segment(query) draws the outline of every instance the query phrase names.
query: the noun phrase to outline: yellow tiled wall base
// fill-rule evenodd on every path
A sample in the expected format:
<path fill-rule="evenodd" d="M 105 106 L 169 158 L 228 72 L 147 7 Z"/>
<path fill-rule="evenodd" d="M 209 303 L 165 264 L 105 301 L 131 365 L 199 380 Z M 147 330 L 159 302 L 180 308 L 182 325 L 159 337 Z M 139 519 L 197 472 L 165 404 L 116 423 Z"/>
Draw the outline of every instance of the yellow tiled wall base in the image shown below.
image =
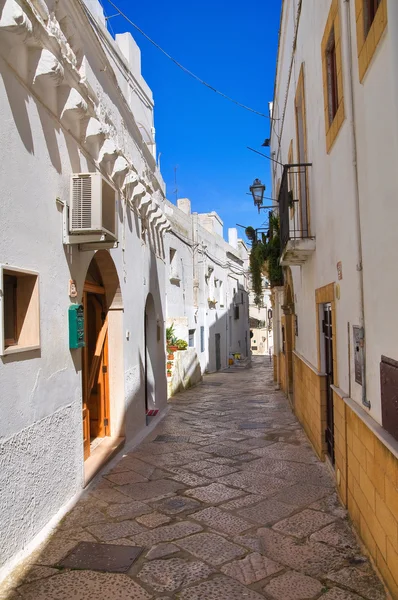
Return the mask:
<path fill-rule="evenodd" d="M 319 457 L 323 460 L 325 451 L 326 407 L 326 384 L 325 377 L 317 373 L 313 370 L 295 354 L 293 356 L 294 366 L 293 370 L 294 384 L 294 404 L 295 412 L 306 433 L 313 445 Z"/>
<path fill-rule="evenodd" d="M 274 382 L 277 382 L 278 380 L 278 355 L 273 354 L 273 374 Z"/>
<path fill-rule="evenodd" d="M 347 506 L 347 470 L 346 465 L 347 459 L 346 436 L 346 429 L 345 425 L 346 421 L 346 403 L 333 391 L 334 413 L 334 428 L 335 450 L 335 460 L 336 482 L 337 490 L 344 505 Z"/>
<path fill-rule="evenodd" d="M 398 460 L 349 406 L 335 394 L 334 399 L 336 467 L 341 473 L 341 483 L 338 487 L 342 499 L 346 504 L 353 522 L 391 593 L 394 600 L 398 600 Z M 346 480 L 346 491 L 342 491 Z"/>
<path fill-rule="evenodd" d="M 279 355 L 278 364 L 279 362 L 279 375 L 280 381 L 279 381 L 281 389 L 286 393 L 287 392 L 286 381 L 286 356 L 282 351 Z"/>

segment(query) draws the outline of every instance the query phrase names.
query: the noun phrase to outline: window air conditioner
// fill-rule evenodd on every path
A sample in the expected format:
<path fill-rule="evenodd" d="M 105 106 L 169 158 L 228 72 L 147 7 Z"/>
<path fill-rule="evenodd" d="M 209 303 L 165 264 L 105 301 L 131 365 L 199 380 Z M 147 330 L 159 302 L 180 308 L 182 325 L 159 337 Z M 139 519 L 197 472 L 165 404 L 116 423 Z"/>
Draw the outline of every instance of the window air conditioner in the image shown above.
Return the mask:
<path fill-rule="evenodd" d="M 98 235 L 98 241 L 107 241 L 105 242 L 117 241 L 117 192 L 105 179 L 99 172 L 94 173 L 85 173 L 73 174 L 71 177 L 70 196 L 69 217 L 69 232 L 72 237 L 78 236 L 80 237 Z"/>

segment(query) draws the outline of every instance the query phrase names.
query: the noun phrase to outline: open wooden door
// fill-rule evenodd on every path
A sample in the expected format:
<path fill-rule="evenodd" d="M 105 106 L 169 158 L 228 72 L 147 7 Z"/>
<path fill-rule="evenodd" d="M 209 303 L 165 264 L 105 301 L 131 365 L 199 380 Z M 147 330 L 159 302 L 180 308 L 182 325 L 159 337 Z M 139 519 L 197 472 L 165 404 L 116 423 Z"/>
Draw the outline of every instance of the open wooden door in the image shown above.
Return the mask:
<path fill-rule="evenodd" d="M 101 286 L 86 282 L 84 289 L 83 300 L 85 320 L 85 346 L 83 354 L 83 422 L 84 456 L 85 460 L 90 454 L 90 443 L 93 439 L 110 435 L 109 411 L 108 349 L 108 322 L 105 301 L 105 289 Z"/>

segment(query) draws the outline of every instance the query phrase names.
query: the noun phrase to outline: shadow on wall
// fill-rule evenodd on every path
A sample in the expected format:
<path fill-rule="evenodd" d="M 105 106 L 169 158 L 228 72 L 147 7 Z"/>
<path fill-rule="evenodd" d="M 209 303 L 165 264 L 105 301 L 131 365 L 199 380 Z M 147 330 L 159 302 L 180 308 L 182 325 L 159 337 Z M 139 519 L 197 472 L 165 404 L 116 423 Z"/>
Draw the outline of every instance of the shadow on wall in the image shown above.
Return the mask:
<path fill-rule="evenodd" d="M 195 348 L 188 348 L 185 350 L 179 351 L 175 351 L 172 370 L 172 377 L 167 379 L 168 385 L 168 393 L 169 397 L 196 385 L 202 380 L 202 376 L 201 369 L 197 353 Z"/>
<path fill-rule="evenodd" d="M 235 297 L 229 304 L 226 311 L 219 317 L 216 314 L 216 321 L 209 327 L 208 346 L 208 359 L 206 369 L 207 373 L 222 370 L 228 367 L 231 354 L 239 354 L 243 357 L 248 357 L 250 352 L 250 347 L 248 303 L 248 295 L 241 284 L 238 284 L 238 292 Z M 244 302 L 240 301 L 243 293 Z M 208 308 L 209 312 L 213 309 Z"/>

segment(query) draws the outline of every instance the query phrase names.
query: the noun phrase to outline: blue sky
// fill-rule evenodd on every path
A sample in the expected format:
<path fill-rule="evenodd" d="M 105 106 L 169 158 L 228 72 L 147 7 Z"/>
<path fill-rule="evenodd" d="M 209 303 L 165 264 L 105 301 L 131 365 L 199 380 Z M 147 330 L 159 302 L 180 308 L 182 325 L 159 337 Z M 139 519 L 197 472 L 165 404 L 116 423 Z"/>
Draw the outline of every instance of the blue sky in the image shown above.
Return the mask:
<path fill-rule="evenodd" d="M 270 172 L 270 161 L 247 150 L 246 145 L 267 153 L 268 149 L 261 148 L 261 144 L 269 134 L 269 120 L 246 111 L 222 98 L 184 73 L 136 31 L 120 16 L 109 20 L 112 30 L 117 33 L 129 30 L 140 47 L 142 55 L 142 74 L 154 93 L 157 151 L 161 153 L 161 171 L 167 186 L 167 197 L 175 203 L 174 168 L 177 164 L 178 197 L 190 197 L 193 211 L 202 212 L 216 210 L 224 222 L 224 234 L 237 223 L 259 227 L 267 217 L 265 211 L 258 215 L 251 197 L 245 194 L 256 176 L 267 185 L 266 195 L 271 195 Z M 268 102 L 272 101 L 281 0 L 248 0 L 241 2 L 234 0 L 204 0 L 200 2 L 156 0 L 137 3 L 130 0 L 113 0 L 118 7 L 148 35 L 184 66 L 224 93 L 264 114 L 268 114 Z M 106 0 L 102 0 L 106 15 L 112 15 L 116 12 Z"/>

